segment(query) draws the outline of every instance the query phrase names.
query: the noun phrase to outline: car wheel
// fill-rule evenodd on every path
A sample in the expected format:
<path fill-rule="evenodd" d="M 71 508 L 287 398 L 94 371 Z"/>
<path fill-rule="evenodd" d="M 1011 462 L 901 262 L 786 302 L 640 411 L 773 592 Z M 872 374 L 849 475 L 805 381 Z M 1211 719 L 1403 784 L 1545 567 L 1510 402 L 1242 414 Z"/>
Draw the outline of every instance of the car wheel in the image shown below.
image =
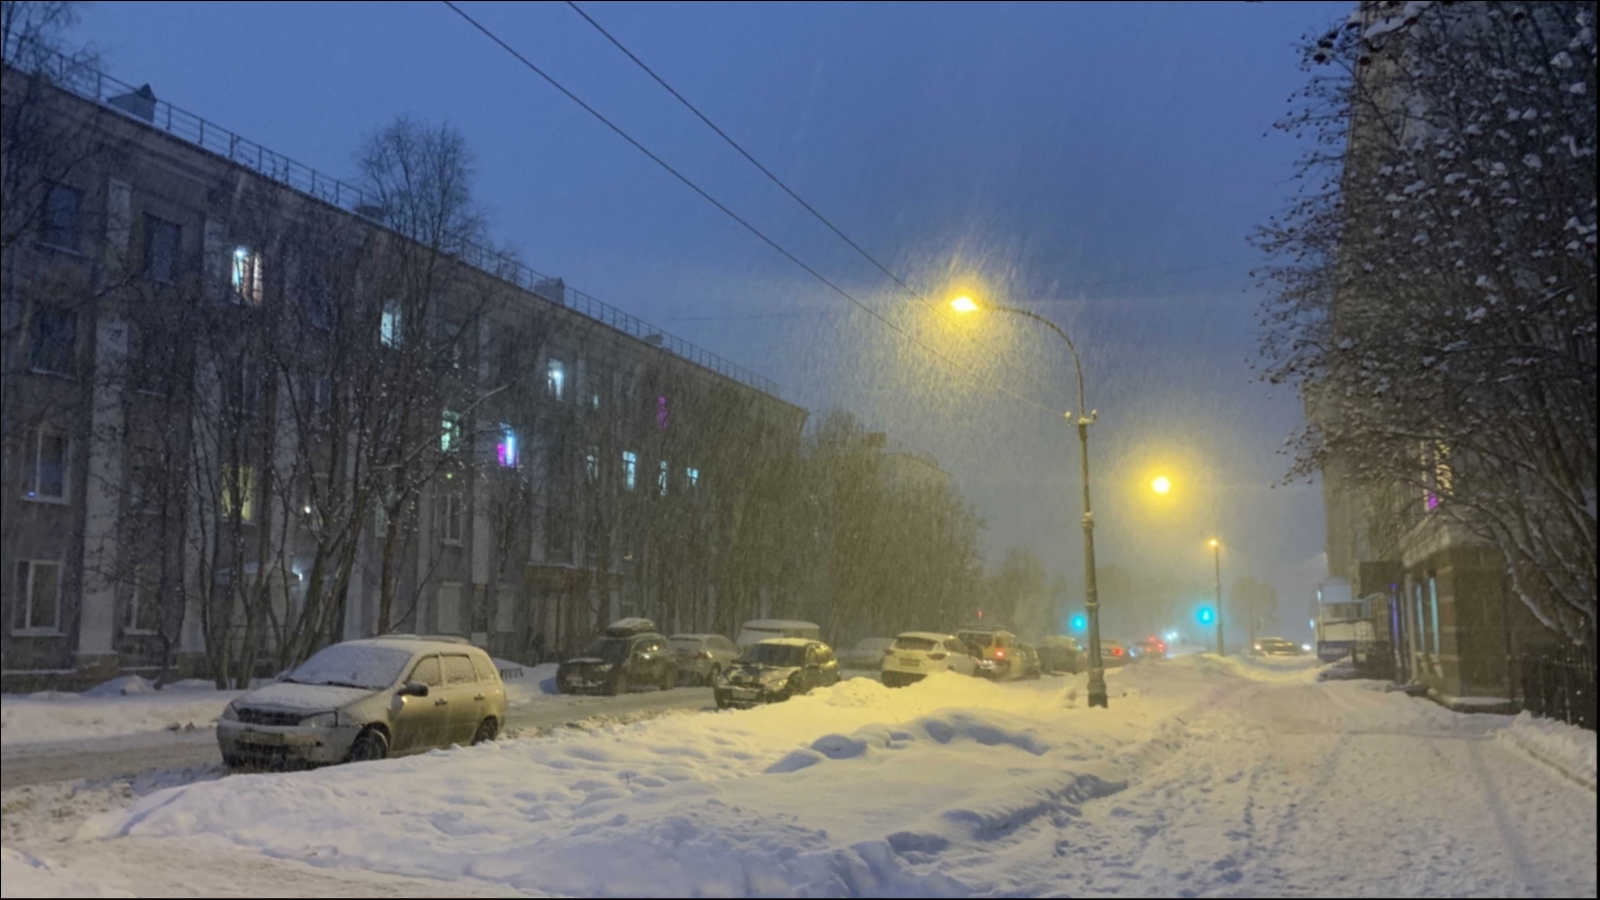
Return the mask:
<path fill-rule="evenodd" d="M 483 720 L 478 727 L 470 744 L 475 745 L 495 740 L 498 733 L 498 726 L 495 719 L 491 717 Z"/>
<path fill-rule="evenodd" d="M 612 680 L 609 686 L 609 694 L 616 696 L 627 693 L 629 689 L 626 673 L 618 672 Z"/>
<path fill-rule="evenodd" d="M 229 755 L 224 757 L 224 764 L 228 769 L 233 770 L 241 768 L 245 765 L 244 757 L 236 755 Z"/>
<path fill-rule="evenodd" d="M 725 709 L 729 708 L 729 701 L 727 696 L 719 691 L 714 694 L 717 708 L 720 709 Z"/>
<path fill-rule="evenodd" d="M 389 739 L 384 732 L 376 728 L 368 727 L 359 734 L 353 743 L 346 760 L 352 762 L 375 761 L 387 758 L 390 748 Z"/>
<path fill-rule="evenodd" d="M 713 664 L 706 677 L 706 686 L 714 686 L 721 673 L 720 667 Z"/>

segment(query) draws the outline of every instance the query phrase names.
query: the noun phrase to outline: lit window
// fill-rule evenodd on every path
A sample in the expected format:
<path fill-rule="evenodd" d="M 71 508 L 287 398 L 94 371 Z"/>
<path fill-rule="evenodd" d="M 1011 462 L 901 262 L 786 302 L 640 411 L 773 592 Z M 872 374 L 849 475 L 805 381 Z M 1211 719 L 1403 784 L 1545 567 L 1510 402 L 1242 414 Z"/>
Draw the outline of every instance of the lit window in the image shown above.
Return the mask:
<path fill-rule="evenodd" d="M 400 347 L 402 339 L 402 315 L 399 301 L 391 299 L 385 302 L 381 315 L 380 330 L 380 341 L 383 346 L 393 348 Z"/>
<path fill-rule="evenodd" d="M 667 461 L 663 460 L 659 462 L 659 466 L 657 482 L 658 486 L 658 495 L 665 496 L 667 492 L 669 479 L 669 466 Z"/>
<path fill-rule="evenodd" d="M 17 563 L 15 571 L 15 595 L 21 602 L 15 630 L 22 633 L 55 633 L 59 631 L 60 619 L 61 564 L 57 562 L 24 560 Z"/>
<path fill-rule="evenodd" d="M 549 359 L 547 366 L 547 389 L 551 397 L 558 401 L 563 400 L 566 377 L 565 363 L 557 359 Z"/>
<path fill-rule="evenodd" d="M 501 431 L 501 438 L 497 446 L 497 460 L 500 467 L 505 468 L 517 468 L 519 464 L 519 448 L 516 434 L 510 425 L 502 423 L 500 427 Z"/>
<path fill-rule="evenodd" d="M 441 452 L 448 453 L 459 450 L 462 443 L 460 417 L 458 413 L 445 411 L 442 416 L 441 423 L 440 442 Z"/>
<path fill-rule="evenodd" d="M 244 466 L 236 466 L 229 469 L 224 475 L 222 497 L 222 509 L 225 516 L 237 518 L 240 522 L 249 523 L 254 521 L 254 467 Z"/>
<path fill-rule="evenodd" d="M 42 428 L 35 431 L 35 438 L 24 480 L 24 495 L 27 499 L 50 502 L 64 502 L 68 499 L 67 484 L 70 441 L 66 434 Z"/>
<path fill-rule="evenodd" d="M 689 467 L 685 469 L 686 482 L 690 488 L 697 488 L 700 477 L 700 473 L 698 469 L 693 467 Z"/>
<path fill-rule="evenodd" d="M 599 476 L 599 464 L 598 447 L 591 446 L 585 455 L 585 472 L 588 480 L 592 483 L 598 480 Z"/>
<path fill-rule="evenodd" d="M 249 247 L 240 245 L 233 251 L 231 263 L 231 285 L 236 297 L 240 302 L 250 306 L 257 306 L 262 302 L 263 296 L 262 271 L 263 265 L 261 253 Z"/>
<path fill-rule="evenodd" d="M 631 451 L 623 451 L 622 455 L 623 465 L 624 485 L 627 490 L 635 489 L 637 481 L 637 455 Z"/>

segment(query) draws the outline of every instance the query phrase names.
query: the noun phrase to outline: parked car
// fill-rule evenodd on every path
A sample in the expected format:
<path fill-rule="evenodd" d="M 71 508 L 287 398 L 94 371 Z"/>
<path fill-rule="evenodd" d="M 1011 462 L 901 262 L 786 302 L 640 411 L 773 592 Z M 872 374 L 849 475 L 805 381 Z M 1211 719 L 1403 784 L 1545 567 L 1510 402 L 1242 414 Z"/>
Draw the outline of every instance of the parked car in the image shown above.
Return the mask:
<path fill-rule="evenodd" d="M 1037 649 L 1042 671 L 1049 674 L 1072 674 L 1083 670 L 1083 650 L 1073 638 L 1064 636 L 1045 637 Z"/>
<path fill-rule="evenodd" d="M 784 637 L 817 641 L 821 640 L 819 626 L 813 623 L 796 620 L 768 619 L 746 621 L 741 627 L 735 643 L 743 650 L 763 640 Z"/>
<path fill-rule="evenodd" d="M 894 638 L 869 638 L 860 639 L 849 650 L 839 654 L 841 666 L 850 669 L 877 670 L 881 668 L 887 653 L 895 642 Z"/>
<path fill-rule="evenodd" d="M 1253 648 L 1256 655 L 1275 656 L 1296 656 L 1301 655 L 1305 652 L 1301 645 L 1279 637 L 1263 637 L 1256 641 Z"/>
<path fill-rule="evenodd" d="M 718 708 L 743 707 L 782 701 L 819 687 L 835 684 L 840 680 L 837 660 L 831 648 L 819 641 L 799 638 L 774 638 L 761 641 L 745 649 L 735 664 L 724 670 L 714 686 L 714 696 Z"/>
<path fill-rule="evenodd" d="M 622 694 L 643 686 L 654 686 L 664 691 L 675 687 L 679 679 L 677 658 L 663 635 L 651 632 L 637 632 L 613 626 L 591 644 L 580 656 L 564 661 L 558 668 L 556 682 L 557 690 L 562 693 L 585 693 L 596 692 L 614 695 Z"/>
<path fill-rule="evenodd" d="M 1165 642 L 1157 637 L 1152 636 L 1147 638 L 1137 646 L 1136 653 L 1139 658 L 1166 659 L 1167 655 L 1167 646 Z"/>
<path fill-rule="evenodd" d="M 1100 643 L 1101 653 L 1101 663 L 1103 668 L 1111 668 L 1123 666 L 1131 662 L 1132 656 L 1127 647 L 1123 642 L 1111 639 L 1102 639 Z"/>
<path fill-rule="evenodd" d="M 1040 660 L 1036 648 L 1029 644 L 1019 642 L 1016 646 L 1014 660 L 1018 670 L 1017 677 L 1025 679 L 1037 679 L 1041 677 L 1042 671 Z"/>
<path fill-rule="evenodd" d="M 965 643 L 953 635 L 929 632 L 906 632 L 893 639 L 887 652 L 881 655 L 882 683 L 890 687 L 899 687 L 919 681 L 931 673 L 948 671 L 970 676 L 978 674 L 979 664 Z"/>
<path fill-rule="evenodd" d="M 384 637 L 344 642 L 324 648 L 276 682 L 247 692 L 226 706 L 217 724 L 217 740 L 227 766 L 309 763 L 314 764 L 372 760 L 494 739 L 506 719 L 505 689 L 493 661 L 483 650 L 464 643 L 403 637 Z"/>
<path fill-rule="evenodd" d="M 1017 642 L 1015 635 L 1003 629 L 968 628 L 958 631 L 956 637 L 967 645 L 972 655 L 980 661 L 980 674 L 998 680 L 1009 680 L 1017 677 L 1019 670 L 1013 666 L 1012 656 Z"/>
<path fill-rule="evenodd" d="M 712 685 L 722 670 L 735 661 L 739 655 L 739 648 L 728 638 L 714 634 L 680 634 L 669 637 L 668 642 L 676 657 L 680 680 L 695 684 Z"/>

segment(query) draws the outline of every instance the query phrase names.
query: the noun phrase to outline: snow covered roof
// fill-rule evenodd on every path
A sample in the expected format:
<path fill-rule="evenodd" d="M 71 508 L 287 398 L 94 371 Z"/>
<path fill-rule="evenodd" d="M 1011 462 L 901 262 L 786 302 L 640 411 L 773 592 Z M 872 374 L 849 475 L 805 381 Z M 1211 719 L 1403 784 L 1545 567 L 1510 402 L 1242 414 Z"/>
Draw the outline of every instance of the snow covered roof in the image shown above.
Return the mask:
<path fill-rule="evenodd" d="M 919 638 L 940 641 L 951 639 L 955 639 L 954 635 L 946 633 L 927 632 L 917 631 L 902 632 L 897 636 L 896 640 L 904 638 Z"/>
<path fill-rule="evenodd" d="M 803 638 L 780 637 L 766 639 L 759 641 L 757 645 L 776 645 L 805 647 L 822 642 L 811 639 Z"/>
<path fill-rule="evenodd" d="M 798 620 L 770 619 L 760 619 L 744 622 L 743 629 L 758 630 L 807 629 L 820 630 L 819 626 L 814 623 Z"/>

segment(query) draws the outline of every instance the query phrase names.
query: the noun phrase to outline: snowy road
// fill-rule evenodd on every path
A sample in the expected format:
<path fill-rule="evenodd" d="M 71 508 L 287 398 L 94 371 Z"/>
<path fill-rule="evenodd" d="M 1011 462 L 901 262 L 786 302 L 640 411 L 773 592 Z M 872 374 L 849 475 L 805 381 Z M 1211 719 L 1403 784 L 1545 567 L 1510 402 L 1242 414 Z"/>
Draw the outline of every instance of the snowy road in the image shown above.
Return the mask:
<path fill-rule="evenodd" d="M 358 767 L 215 780 L 215 773 L 172 773 L 174 789 L 133 786 L 130 797 L 81 794 L 61 784 L 7 792 L 5 892 L 53 895 L 110 890 L 142 895 L 203 894 L 721 895 L 1594 896 L 1596 887 L 1595 793 L 1502 739 L 1508 717 L 1461 715 L 1367 682 L 1318 682 L 1307 664 L 1259 664 L 1211 657 L 1143 664 L 1111 673 L 1112 709 L 1083 709 L 1080 678 L 1000 685 L 951 678 L 893 691 L 862 679 L 775 707 L 735 713 L 673 716 Z M 1593 756 L 1593 734 L 1573 737 Z"/>
<path fill-rule="evenodd" d="M 212 727 L 207 725 L 192 733 L 158 731 L 96 740 L 6 745 L 0 753 L 0 790 L 50 782 L 112 778 L 153 770 L 216 765 L 222 762 Z M 552 697 L 508 709 L 508 730 L 552 728 L 594 716 L 619 716 L 654 710 L 712 707 L 710 690 L 684 688 L 666 692 L 644 692 L 618 697 Z"/>

